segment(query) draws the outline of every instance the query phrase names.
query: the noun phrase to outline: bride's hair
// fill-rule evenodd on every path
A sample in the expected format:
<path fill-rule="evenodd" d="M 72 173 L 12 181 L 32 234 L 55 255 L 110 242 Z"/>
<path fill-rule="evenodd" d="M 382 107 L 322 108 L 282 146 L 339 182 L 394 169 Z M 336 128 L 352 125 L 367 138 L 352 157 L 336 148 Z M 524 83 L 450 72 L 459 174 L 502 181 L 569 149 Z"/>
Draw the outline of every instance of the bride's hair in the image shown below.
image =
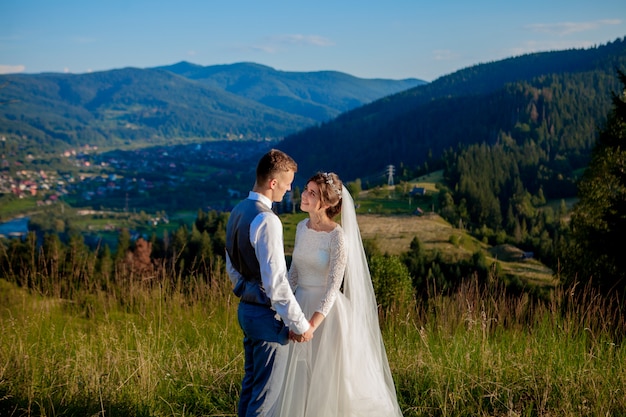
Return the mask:
<path fill-rule="evenodd" d="M 341 180 L 334 172 L 318 172 L 309 179 L 307 183 L 312 181 L 316 183 L 320 190 L 320 201 L 324 204 L 331 206 L 326 209 L 326 213 L 331 220 L 341 212 L 342 202 L 342 189 L 343 185 Z"/>

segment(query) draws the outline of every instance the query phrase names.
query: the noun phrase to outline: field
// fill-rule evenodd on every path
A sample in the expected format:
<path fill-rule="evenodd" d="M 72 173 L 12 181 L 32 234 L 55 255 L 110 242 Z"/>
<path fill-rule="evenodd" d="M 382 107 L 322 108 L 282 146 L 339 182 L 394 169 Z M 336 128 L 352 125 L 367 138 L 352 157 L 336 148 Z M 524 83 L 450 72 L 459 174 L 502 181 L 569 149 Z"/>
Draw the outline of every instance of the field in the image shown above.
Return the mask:
<path fill-rule="evenodd" d="M 84 295 L 73 301 L 41 297 L 0 279 L 0 394 L 0 416 L 109 416 L 126 417 L 177 416 L 234 417 L 243 367 L 241 332 L 236 322 L 236 300 L 218 287 L 208 288 L 198 282 L 189 298 L 163 280 L 159 286 L 128 282 L 123 289 L 124 304 L 116 301 L 114 294 Z M 418 304 L 407 310 L 389 312 L 382 317 L 381 327 L 399 401 L 405 417 L 445 416 L 552 417 L 618 417 L 626 414 L 626 348 L 610 324 L 617 318 L 606 303 L 590 294 L 571 304 L 562 292 L 551 304 L 533 305 L 526 296 L 510 297 L 501 291 L 486 292 L 469 281 L 454 296 L 433 298 L 427 305 Z"/>
<path fill-rule="evenodd" d="M 433 213 L 427 213 L 421 216 L 400 215 L 396 216 L 374 215 L 358 215 L 358 221 L 363 239 L 378 240 L 385 253 L 398 255 L 409 250 L 411 240 L 416 236 L 425 245 L 426 249 L 431 251 L 438 250 L 451 258 L 461 258 L 468 257 L 475 251 L 483 247 L 474 239 L 470 239 L 468 235 L 459 229 L 455 229 L 438 215 Z M 466 245 L 460 246 L 450 243 L 452 236 L 467 236 Z"/>
<path fill-rule="evenodd" d="M 455 228 L 435 213 L 427 213 L 422 216 L 407 216 L 359 215 L 358 220 L 363 239 L 373 239 L 378 241 L 379 246 L 386 253 L 398 255 L 409 250 L 409 246 L 412 239 L 417 236 L 424 245 L 427 251 L 440 251 L 449 260 L 468 259 L 475 251 L 482 250 L 491 262 L 497 262 L 505 273 L 515 275 L 524 280 L 535 285 L 552 287 L 556 284 L 552 270 L 536 260 L 530 259 L 521 259 L 523 251 L 510 245 L 503 245 L 499 247 L 490 247 L 478 241 L 462 230 Z"/>

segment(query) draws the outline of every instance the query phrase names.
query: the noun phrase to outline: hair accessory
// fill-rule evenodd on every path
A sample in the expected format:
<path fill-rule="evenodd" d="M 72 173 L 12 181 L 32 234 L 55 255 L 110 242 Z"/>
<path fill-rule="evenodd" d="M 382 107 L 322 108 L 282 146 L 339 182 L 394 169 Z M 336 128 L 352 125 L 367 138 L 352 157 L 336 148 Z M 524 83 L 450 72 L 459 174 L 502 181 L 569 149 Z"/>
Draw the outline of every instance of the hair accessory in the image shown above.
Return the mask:
<path fill-rule="evenodd" d="M 332 189 L 339 197 L 341 199 L 342 194 L 340 189 L 335 184 L 330 174 L 326 172 L 322 173 L 326 183 L 329 184 Z"/>

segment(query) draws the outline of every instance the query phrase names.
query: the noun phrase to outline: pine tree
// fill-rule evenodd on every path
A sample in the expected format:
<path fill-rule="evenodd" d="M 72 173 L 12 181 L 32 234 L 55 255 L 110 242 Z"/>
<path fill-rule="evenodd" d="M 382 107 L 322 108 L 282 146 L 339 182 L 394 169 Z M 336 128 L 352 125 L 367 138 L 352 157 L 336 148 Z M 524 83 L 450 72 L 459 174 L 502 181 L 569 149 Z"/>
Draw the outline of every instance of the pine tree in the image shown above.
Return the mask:
<path fill-rule="evenodd" d="M 563 272 L 567 283 L 590 280 L 604 292 L 617 291 L 623 295 L 626 288 L 626 253 L 624 249 L 624 240 L 626 236 L 626 74 L 618 70 L 619 77 L 624 87 L 620 95 L 613 94 L 613 109 L 608 115 L 605 127 L 600 131 L 597 143 L 592 153 L 592 159 L 579 184 L 579 201 L 573 209 L 571 221 L 572 239 L 564 259 Z"/>

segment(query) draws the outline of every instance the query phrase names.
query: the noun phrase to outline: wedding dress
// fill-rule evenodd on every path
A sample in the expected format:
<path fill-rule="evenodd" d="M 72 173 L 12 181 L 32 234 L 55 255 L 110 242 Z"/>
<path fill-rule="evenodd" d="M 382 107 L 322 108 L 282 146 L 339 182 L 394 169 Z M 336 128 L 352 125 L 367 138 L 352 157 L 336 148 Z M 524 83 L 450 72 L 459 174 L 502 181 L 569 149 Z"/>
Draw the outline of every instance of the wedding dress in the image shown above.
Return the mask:
<path fill-rule="evenodd" d="M 309 319 L 315 311 L 319 311 L 326 316 L 309 343 L 290 343 L 290 354 L 284 383 L 281 413 L 281 417 L 395 417 L 402 416 L 396 397 L 395 388 L 389 367 L 380 331 L 376 303 L 351 196 L 344 187 L 342 207 L 342 225 L 329 232 L 321 232 L 308 228 L 308 218 L 298 223 L 289 281 L 296 290 L 296 298 Z"/>

